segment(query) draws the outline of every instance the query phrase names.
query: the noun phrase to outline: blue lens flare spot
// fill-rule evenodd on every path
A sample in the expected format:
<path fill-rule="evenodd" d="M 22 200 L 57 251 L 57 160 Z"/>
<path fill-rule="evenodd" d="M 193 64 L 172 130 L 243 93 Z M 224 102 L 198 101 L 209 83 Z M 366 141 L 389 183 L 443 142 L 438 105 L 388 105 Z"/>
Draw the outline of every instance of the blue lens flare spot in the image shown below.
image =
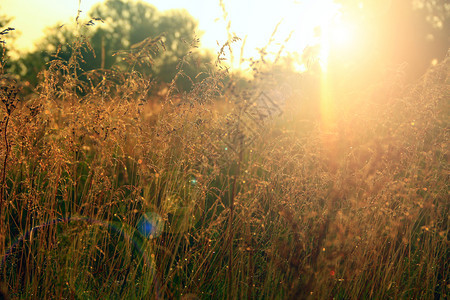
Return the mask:
<path fill-rule="evenodd" d="M 197 183 L 197 179 L 194 177 L 192 177 L 189 182 L 190 182 L 191 185 L 196 185 Z"/>
<path fill-rule="evenodd" d="M 164 222 L 161 217 L 157 214 L 153 212 L 149 212 L 141 216 L 137 224 L 137 228 L 139 232 L 143 235 L 148 238 L 154 238 L 159 236 L 162 232 L 164 228 Z"/>

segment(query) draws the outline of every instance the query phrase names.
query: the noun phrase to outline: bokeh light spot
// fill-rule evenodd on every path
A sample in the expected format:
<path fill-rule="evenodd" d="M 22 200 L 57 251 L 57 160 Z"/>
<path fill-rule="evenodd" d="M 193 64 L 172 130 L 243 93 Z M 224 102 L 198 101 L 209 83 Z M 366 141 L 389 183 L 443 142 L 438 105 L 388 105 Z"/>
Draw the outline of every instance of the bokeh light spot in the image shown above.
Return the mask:
<path fill-rule="evenodd" d="M 148 238 L 154 238 L 159 236 L 162 232 L 164 228 L 164 222 L 162 218 L 156 213 L 152 212 L 145 213 L 147 214 L 142 215 L 137 224 L 137 228 L 139 232 L 143 235 Z"/>

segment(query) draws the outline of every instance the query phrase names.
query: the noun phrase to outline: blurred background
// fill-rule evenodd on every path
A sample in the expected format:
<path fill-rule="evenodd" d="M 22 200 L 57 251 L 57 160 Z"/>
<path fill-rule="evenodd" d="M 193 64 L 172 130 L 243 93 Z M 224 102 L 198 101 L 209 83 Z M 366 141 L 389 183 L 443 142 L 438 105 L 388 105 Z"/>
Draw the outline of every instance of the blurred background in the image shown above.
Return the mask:
<path fill-rule="evenodd" d="M 58 56 L 70 58 L 70 42 L 80 35 L 85 36 L 91 43 L 94 55 L 85 55 L 84 69 L 110 68 L 119 61 L 113 53 L 128 49 L 149 37 L 154 38 L 162 34 L 166 49 L 156 59 L 151 70 L 145 70 L 166 83 L 173 78 L 176 65 L 193 47 L 197 48 L 186 73 L 193 78 L 202 70 L 202 64 L 213 61 L 221 47 L 234 37 L 239 37 L 227 53 L 230 67 L 241 74 L 251 67 L 251 61 L 262 56 L 271 63 L 281 65 L 285 71 L 300 73 L 318 71 L 327 73 L 328 79 L 339 78 L 340 84 L 350 85 L 356 89 L 383 78 L 387 72 L 398 71 L 406 82 L 416 79 L 429 67 L 443 59 L 449 47 L 450 28 L 449 24 L 450 6 L 445 0 L 337 0 L 303 1 L 297 0 L 265 1 L 239 1 L 235 0 L 213 1 L 196 0 L 142 1 L 110 0 L 106 1 L 86 0 L 61 1 L 49 0 L 42 1 L 4 0 L 0 6 L 0 24 L 2 28 L 11 27 L 16 29 L 5 36 L 9 70 L 33 85 L 37 84 L 36 77 L 60 46 Z"/>

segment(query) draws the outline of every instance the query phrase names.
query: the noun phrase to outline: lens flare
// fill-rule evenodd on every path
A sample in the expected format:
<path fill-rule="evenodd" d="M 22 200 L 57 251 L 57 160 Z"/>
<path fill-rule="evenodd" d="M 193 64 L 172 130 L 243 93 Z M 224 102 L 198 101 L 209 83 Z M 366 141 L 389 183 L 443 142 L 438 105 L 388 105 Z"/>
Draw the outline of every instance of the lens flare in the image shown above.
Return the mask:
<path fill-rule="evenodd" d="M 193 176 L 192 176 L 189 181 L 191 185 L 196 185 L 197 183 L 197 179 Z"/>
<path fill-rule="evenodd" d="M 147 214 L 142 215 L 137 224 L 137 230 L 144 236 L 151 239 L 151 238 L 155 238 L 159 236 L 163 231 L 164 227 L 164 222 L 161 216 L 160 217 L 157 213 L 151 212 L 145 213 Z"/>

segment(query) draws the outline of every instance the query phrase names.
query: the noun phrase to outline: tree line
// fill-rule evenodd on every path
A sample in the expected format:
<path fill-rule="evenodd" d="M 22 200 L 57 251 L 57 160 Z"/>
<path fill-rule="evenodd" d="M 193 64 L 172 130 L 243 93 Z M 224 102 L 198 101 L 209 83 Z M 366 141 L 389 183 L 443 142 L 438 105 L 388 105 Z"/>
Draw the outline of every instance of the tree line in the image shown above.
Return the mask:
<path fill-rule="evenodd" d="M 34 86 L 39 82 L 39 74 L 51 60 L 57 59 L 68 60 L 74 52 L 73 44 L 75 40 L 86 37 L 87 46 L 81 49 L 80 68 L 87 72 L 98 69 L 127 68 L 123 61 L 125 56 L 138 58 L 145 65 L 134 64 L 134 69 L 163 83 L 170 83 L 180 69 L 178 65 L 183 61 L 182 74 L 177 81 L 180 89 L 189 89 L 194 81 L 202 78 L 201 74 L 214 65 L 217 54 L 198 48 L 201 33 L 198 29 L 198 22 L 185 10 L 170 10 L 162 12 L 145 1 L 108 0 L 92 7 L 88 14 L 89 19 L 84 21 L 77 19 L 77 24 L 55 25 L 48 29 L 46 36 L 37 43 L 35 50 L 21 55 L 17 58 L 8 58 L 7 48 L 0 44 L 3 65 L 12 73 Z M 432 59 L 444 59 L 450 45 L 450 7 L 445 0 L 377 1 L 359 1 L 337 0 L 343 7 L 344 17 L 360 21 L 359 25 L 365 26 L 360 39 L 365 48 L 359 56 L 349 51 L 345 53 L 329 53 L 330 72 L 335 72 L 338 80 L 343 72 L 350 78 L 356 78 L 360 81 L 373 82 L 379 74 L 380 66 L 396 68 L 406 62 L 408 80 L 417 78 L 429 67 Z M 0 28 L 8 33 L 7 27 L 12 19 L 5 16 L 0 16 Z M 285 64 L 282 69 L 293 71 L 291 66 L 287 65 L 292 61 L 292 57 L 281 61 Z M 142 51 L 151 42 L 153 43 L 143 58 Z M 308 49 L 303 49 L 302 59 L 311 60 L 307 57 Z M 369 75 L 361 76 L 363 70 Z M 280 68 L 274 65 L 275 70 Z"/>
<path fill-rule="evenodd" d="M 215 57 L 211 52 L 198 48 L 201 34 L 198 29 L 198 22 L 186 10 L 176 9 L 162 12 L 152 5 L 142 1 L 107 0 L 108 1 L 94 5 L 88 13 L 88 20 L 82 20 L 77 17 L 76 24 L 55 25 L 47 29 L 47 35 L 36 44 L 35 50 L 24 54 L 16 59 L 8 58 L 8 68 L 10 72 L 19 75 L 21 79 L 35 86 L 39 80 L 38 73 L 44 69 L 51 60 L 59 59 L 68 61 L 74 51 L 74 42 L 78 39 L 87 43 L 81 48 L 80 68 L 86 72 L 97 69 L 126 68 L 126 64 L 123 63 L 124 57 L 143 48 L 146 41 L 153 40 L 159 42 L 152 49 L 152 53 L 147 53 L 145 65 L 135 64 L 134 69 L 159 81 L 170 83 L 178 71 L 177 66 L 184 57 L 183 72 L 185 77 L 180 77 L 178 83 L 182 89 L 188 88 L 191 84 L 191 79 L 195 80 L 196 76 L 213 64 Z M 0 20 L 0 27 L 6 26 L 10 19 L 4 16 Z M 5 49 L 3 56 L 8 56 Z"/>

